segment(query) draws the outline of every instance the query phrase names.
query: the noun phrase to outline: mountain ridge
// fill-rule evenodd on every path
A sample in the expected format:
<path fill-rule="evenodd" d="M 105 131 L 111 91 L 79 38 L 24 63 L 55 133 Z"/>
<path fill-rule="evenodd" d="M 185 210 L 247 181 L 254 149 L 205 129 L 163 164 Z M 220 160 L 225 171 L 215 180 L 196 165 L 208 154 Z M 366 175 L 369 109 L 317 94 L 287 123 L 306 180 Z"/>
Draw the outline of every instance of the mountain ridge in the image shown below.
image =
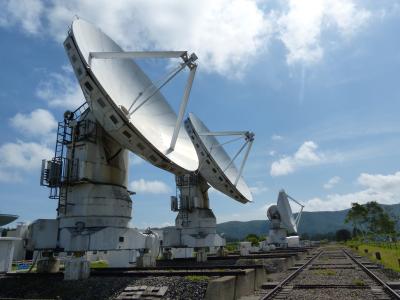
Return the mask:
<path fill-rule="evenodd" d="M 307 211 L 303 212 L 299 225 L 299 235 L 306 234 L 310 236 L 322 235 L 332 233 L 334 234 L 338 229 L 346 229 L 351 230 L 351 225 L 343 223 L 349 209 L 333 211 L 315 211 L 311 212 Z M 263 220 L 237 221 L 230 221 L 217 224 L 217 232 L 224 235 L 228 240 L 243 240 L 248 234 L 253 233 L 261 236 L 265 236 L 268 234 L 269 226 L 269 222 L 267 219 Z M 390 215 L 396 218 L 400 218 L 400 203 L 398 204 L 386 205 L 380 204 Z"/>

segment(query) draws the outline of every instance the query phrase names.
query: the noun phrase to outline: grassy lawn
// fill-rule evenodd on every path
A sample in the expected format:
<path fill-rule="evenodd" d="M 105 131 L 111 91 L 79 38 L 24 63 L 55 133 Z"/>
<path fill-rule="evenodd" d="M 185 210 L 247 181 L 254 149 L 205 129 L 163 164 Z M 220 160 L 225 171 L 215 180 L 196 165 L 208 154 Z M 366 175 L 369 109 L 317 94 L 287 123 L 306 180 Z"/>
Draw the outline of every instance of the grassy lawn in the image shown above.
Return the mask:
<path fill-rule="evenodd" d="M 352 242 L 348 242 L 348 246 L 355 250 L 361 255 L 366 256 L 371 260 L 382 264 L 386 267 L 396 271 L 400 272 L 399 260 L 400 258 L 400 248 L 396 249 L 396 248 L 385 245 L 380 246 L 376 245 L 363 244 L 359 244 Z M 381 256 L 381 260 L 376 260 L 376 252 L 379 252 Z M 358 249 L 356 250 L 356 246 Z"/>

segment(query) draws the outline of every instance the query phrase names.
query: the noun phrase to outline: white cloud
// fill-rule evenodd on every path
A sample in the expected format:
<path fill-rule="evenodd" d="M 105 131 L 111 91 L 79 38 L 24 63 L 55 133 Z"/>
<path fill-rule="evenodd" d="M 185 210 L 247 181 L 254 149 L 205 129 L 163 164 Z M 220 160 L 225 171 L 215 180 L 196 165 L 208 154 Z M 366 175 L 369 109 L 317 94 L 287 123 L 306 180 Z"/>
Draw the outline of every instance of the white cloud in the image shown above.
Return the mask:
<path fill-rule="evenodd" d="M 342 179 L 338 176 L 335 176 L 331 178 L 322 186 L 326 189 L 331 189 L 338 184 L 341 180 Z"/>
<path fill-rule="evenodd" d="M 8 27 L 13 26 L 17 24 L 21 26 L 24 31 L 30 34 L 37 34 L 42 28 L 40 17 L 44 10 L 44 5 L 42 1 L 38 0 L 3 0 L 0 6 L 0 27 Z"/>
<path fill-rule="evenodd" d="M 269 190 L 268 189 L 263 182 L 256 182 L 254 186 L 249 187 L 250 190 L 253 195 L 259 195 L 264 193 Z"/>
<path fill-rule="evenodd" d="M 41 159 L 50 159 L 53 155 L 53 151 L 46 146 L 36 143 L 19 141 L 16 143 L 6 143 L 0 146 L 0 181 L 7 182 L 17 181 L 22 179 L 22 175 L 27 172 L 38 170 L 41 164 Z"/>
<path fill-rule="evenodd" d="M 130 188 L 135 192 L 140 193 L 161 194 L 166 194 L 171 192 L 171 190 L 168 185 L 161 181 L 156 180 L 152 181 L 148 181 L 143 179 L 139 179 L 139 180 L 132 181 L 130 184 Z"/>
<path fill-rule="evenodd" d="M 277 25 L 278 37 L 283 43 L 288 50 L 287 61 L 288 65 L 297 63 L 312 64 L 321 60 L 324 53 L 324 49 L 322 39 L 322 34 L 329 30 L 334 30 L 344 37 L 349 37 L 359 30 L 361 27 L 367 23 L 371 15 L 369 11 L 357 5 L 354 0 L 316 0 L 312 1 L 304 0 L 288 0 L 288 9 L 286 13 L 274 15 L 277 19 Z"/>
<path fill-rule="evenodd" d="M 377 190 L 393 190 L 400 191 L 400 172 L 397 172 L 391 175 L 373 174 L 363 173 L 359 176 L 358 181 L 358 183 L 364 186 Z"/>
<path fill-rule="evenodd" d="M 271 136 L 271 139 L 274 141 L 278 141 L 283 139 L 283 137 L 279 135 L 274 134 L 274 135 Z"/>
<path fill-rule="evenodd" d="M 109 34 L 119 43 L 126 48 L 139 50 L 143 49 L 182 50 L 194 51 L 198 55 L 202 70 L 212 71 L 229 76 L 237 75 L 258 55 L 266 45 L 272 32 L 272 27 L 266 15 L 255 0 L 227 0 L 183 1 L 148 1 L 144 0 L 132 1 L 125 0 L 117 1 L 101 0 L 97 1 L 83 0 L 74 0 L 66 1 L 56 0 L 49 2 L 40 2 L 45 8 L 34 14 L 36 32 L 40 29 L 44 34 L 49 34 L 58 41 L 63 40 L 74 15 L 87 19 L 96 24 Z M 9 15 L 13 14 L 7 1 L 0 9 Z M 23 22 L 24 15 L 14 15 L 14 24 Z"/>
<path fill-rule="evenodd" d="M 200 58 L 201 69 L 231 77 L 240 74 L 268 45 L 272 38 L 276 38 L 282 42 L 287 50 L 287 64 L 299 63 L 310 64 L 320 61 L 328 44 L 323 37 L 329 36 L 329 46 L 332 41 L 332 37 L 348 39 L 366 25 L 373 14 L 356 0 L 291 0 L 281 1 L 278 8 L 268 10 L 262 1 L 252 0 L 225 0 L 183 1 L 175 0 L 165 1 L 127 0 L 113 1 L 101 0 L 95 1 L 85 0 L 55 1 L 35 0 L 3 1 L 0 5 L 0 26 L 6 27 L 18 25 L 31 34 L 43 34 L 51 36 L 59 43 L 64 40 L 68 26 L 76 15 L 89 20 L 98 25 L 125 48 L 139 50 L 147 49 L 174 50 L 182 49 L 196 52 Z"/>
<path fill-rule="evenodd" d="M 358 179 L 358 183 L 364 188 L 361 190 L 356 192 L 344 194 L 331 194 L 326 196 L 325 199 L 315 198 L 306 201 L 305 208 L 308 211 L 331 210 L 330 211 L 350 208 L 352 203 L 357 202 L 361 204 L 371 201 L 376 201 L 382 204 L 391 204 L 398 203 L 400 198 L 400 171 L 393 174 L 386 175 L 361 173 Z"/>
<path fill-rule="evenodd" d="M 45 79 L 40 82 L 36 90 L 36 95 L 40 98 L 44 100 L 52 107 L 56 107 L 77 108 L 85 101 L 81 90 L 72 72 L 67 68 L 64 65 L 60 73 L 53 72 L 47 75 Z"/>
<path fill-rule="evenodd" d="M 275 161 L 271 164 L 270 172 L 271 176 L 277 176 L 286 175 L 292 173 L 299 168 L 302 167 L 319 164 L 324 162 L 327 160 L 325 154 L 321 153 L 317 151 L 318 145 L 312 141 L 305 141 L 299 148 L 292 156 L 285 156 L 279 160 Z"/>
<path fill-rule="evenodd" d="M 44 136 L 48 135 L 57 128 L 57 122 L 53 116 L 48 110 L 41 109 L 37 109 L 28 114 L 17 113 L 14 117 L 10 119 L 10 122 L 13 127 L 25 135 L 40 136 Z"/>

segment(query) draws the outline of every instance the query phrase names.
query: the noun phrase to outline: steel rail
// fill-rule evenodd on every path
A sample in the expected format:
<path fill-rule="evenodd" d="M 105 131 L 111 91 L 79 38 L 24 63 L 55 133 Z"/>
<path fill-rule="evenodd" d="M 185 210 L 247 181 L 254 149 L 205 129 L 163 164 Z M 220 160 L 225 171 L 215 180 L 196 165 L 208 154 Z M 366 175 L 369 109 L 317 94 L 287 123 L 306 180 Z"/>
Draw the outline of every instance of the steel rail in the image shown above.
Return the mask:
<path fill-rule="evenodd" d="M 341 250 L 354 262 L 360 267 L 361 267 L 364 272 L 368 274 L 367 275 L 377 282 L 392 296 L 396 299 L 400 299 L 400 295 L 381 279 L 375 274 L 367 268 L 364 264 L 359 261 L 352 255 L 347 251 L 344 249 Z"/>
<path fill-rule="evenodd" d="M 245 275 L 247 270 L 255 270 L 252 267 L 248 268 L 244 267 L 240 269 L 235 268 L 222 270 L 214 269 L 188 269 L 174 270 L 166 269 L 152 270 L 146 269 L 141 271 L 139 270 L 129 270 L 125 271 L 117 270 L 111 270 L 91 269 L 90 276 L 93 277 L 105 277 L 109 276 L 118 277 L 128 277 L 169 276 L 236 276 Z M 3 278 L 64 278 L 64 272 L 52 273 L 32 273 L 23 272 L 19 273 L 5 273 Z"/>
<path fill-rule="evenodd" d="M 325 251 L 322 250 L 319 252 L 304 264 L 286 278 L 282 281 L 273 289 L 267 294 L 262 297 L 261 300 L 263 300 L 272 299 L 276 294 L 282 290 L 285 285 L 293 279 L 302 271 L 316 259 Z"/>

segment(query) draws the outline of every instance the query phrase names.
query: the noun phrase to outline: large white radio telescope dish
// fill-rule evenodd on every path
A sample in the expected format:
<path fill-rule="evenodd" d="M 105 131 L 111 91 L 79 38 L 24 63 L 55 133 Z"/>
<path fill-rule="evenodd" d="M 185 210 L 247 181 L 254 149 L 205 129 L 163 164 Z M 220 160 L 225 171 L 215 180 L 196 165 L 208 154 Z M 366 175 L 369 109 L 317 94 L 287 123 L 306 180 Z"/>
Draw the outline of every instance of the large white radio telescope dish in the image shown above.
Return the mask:
<path fill-rule="evenodd" d="M 157 89 L 146 75 L 132 59 L 123 59 L 128 57 L 110 59 L 97 57 L 101 59 L 93 59 L 93 53 L 124 53 L 120 46 L 98 28 L 84 20 L 78 19 L 73 22 L 71 34 L 79 53 L 69 46 L 67 41 L 65 45 L 75 72 L 93 113 L 97 120 L 108 133 L 123 146 L 140 156 L 154 165 L 178 175 L 197 170 L 199 165 L 198 157 L 191 141 L 185 130 L 179 130 L 175 146 L 171 150 L 171 141 L 177 121 L 177 115 L 159 91 L 152 95 Z"/>
<path fill-rule="evenodd" d="M 249 188 L 241 176 L 241 169 L 239 172 L 232 160 L 218 141 L 215 136 L 217 133 L 210 132 L 203 122 L 192 113 L 191 114 L 185 123 L 186 129 L 191 137 L 196 147 L 200 162 L 199 173 L 216 189 L 239 202 L 246 203 L 252 200 L 252 195 Z M 246 140 L 245 146 L 249 143 L 248 150 L 243 161 L 242 166 L 244 166 L 244 163 L 250 150 L 254 135 L 251 133 L 244 133 L 248 135 L 250 140 Z M 243 134 L 241 131 L 239 134 Z"/>

